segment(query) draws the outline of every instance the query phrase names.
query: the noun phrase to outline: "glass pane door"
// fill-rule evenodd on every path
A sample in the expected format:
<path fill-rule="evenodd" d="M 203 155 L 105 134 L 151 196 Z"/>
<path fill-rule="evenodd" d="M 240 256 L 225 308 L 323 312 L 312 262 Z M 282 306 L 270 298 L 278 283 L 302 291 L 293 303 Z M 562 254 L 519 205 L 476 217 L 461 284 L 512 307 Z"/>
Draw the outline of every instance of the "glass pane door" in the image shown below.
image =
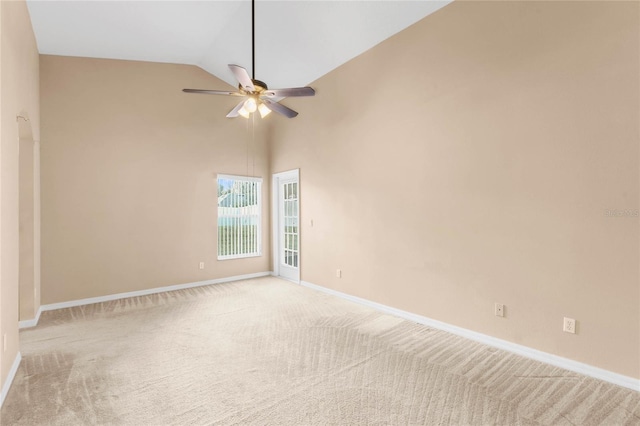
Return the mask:
<path fill-rule="evenodd" d="M 282 215 L 284 228 L 282 230 L 282 257 L 282 265 L 294 268 L 298 268 L 299 256 L 299 221 L 298 212 L 299 208 L 298 201 L 298 182 L 287 182 L 282 185 L 282 189 L 283 204 Z"/>

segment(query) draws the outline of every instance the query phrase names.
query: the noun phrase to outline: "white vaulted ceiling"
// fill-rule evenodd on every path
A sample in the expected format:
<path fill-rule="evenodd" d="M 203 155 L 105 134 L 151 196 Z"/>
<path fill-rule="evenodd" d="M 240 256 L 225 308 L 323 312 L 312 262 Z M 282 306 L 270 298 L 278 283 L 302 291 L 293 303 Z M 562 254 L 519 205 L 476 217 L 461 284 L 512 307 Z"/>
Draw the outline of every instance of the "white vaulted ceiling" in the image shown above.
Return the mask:
<path fill-rule="evenodd" d="M 27 0 L 40 54 L 45 54 L 188 64 L 197 65 L 232 85 L 237 84 L 226 65 L 232 63 L 244 66 L 251 74 L 251 0 L 215 1 L 113 1 L 79 1 Z M 273 88 L 306 85 L 391 36 L 444 6 L 451 1 L 400 1 L 388 0 L 366 1 L 284 1 L 256 0 L 255 10 L 256 32 L 256 78 L 265 81 Z"/>

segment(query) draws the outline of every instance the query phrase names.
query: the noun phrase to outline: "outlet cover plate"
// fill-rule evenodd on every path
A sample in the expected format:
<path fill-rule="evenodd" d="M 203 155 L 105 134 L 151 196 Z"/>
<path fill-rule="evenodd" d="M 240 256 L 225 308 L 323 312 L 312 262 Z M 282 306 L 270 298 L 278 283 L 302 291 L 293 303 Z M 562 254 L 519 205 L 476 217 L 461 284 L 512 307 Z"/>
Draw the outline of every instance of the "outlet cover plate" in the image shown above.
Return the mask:
<path fill-rule="evenodd" d="M 563 331 L 568 333 L 575 334 L 576 332 L 576 320 L 571 318 L 564 317 L 563 326 Z"/>

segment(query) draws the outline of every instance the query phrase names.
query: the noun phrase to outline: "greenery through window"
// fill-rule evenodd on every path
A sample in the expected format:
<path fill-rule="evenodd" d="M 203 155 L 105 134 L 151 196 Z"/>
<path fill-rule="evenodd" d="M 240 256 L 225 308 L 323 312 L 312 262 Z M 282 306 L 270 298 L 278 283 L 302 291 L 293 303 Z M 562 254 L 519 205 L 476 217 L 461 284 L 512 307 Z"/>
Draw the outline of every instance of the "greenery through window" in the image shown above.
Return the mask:
<path fill-rule="evenodd" d="M 223 175 L 218 175 L 218 259 L 229 259 L 256 256 L 261 255 L 261 191 L 262 179 L 258 178 Z"/>

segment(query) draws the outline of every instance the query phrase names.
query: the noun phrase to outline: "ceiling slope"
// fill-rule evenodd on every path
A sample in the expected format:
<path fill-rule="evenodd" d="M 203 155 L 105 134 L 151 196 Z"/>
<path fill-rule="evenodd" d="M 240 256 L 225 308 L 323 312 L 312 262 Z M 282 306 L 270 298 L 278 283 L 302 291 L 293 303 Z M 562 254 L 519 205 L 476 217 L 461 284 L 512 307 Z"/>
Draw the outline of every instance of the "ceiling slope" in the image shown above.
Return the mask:
<path fill-rule="evenodd" d="M 28 5 L 40 53 L 45 54 L 187 64 L 197 65 L 232 85 L 237 85 L 226 64 L 235 63 L 251 70 L 251 4 L 250 0 L 216 1 L 74 1 L 28 0 Z M 256 78 L 269 82 L 270 88 L 304 86 L 449 3 L 449 1 L 281 1 L 257 0 L 255 5 L 256 25 Z"/>

